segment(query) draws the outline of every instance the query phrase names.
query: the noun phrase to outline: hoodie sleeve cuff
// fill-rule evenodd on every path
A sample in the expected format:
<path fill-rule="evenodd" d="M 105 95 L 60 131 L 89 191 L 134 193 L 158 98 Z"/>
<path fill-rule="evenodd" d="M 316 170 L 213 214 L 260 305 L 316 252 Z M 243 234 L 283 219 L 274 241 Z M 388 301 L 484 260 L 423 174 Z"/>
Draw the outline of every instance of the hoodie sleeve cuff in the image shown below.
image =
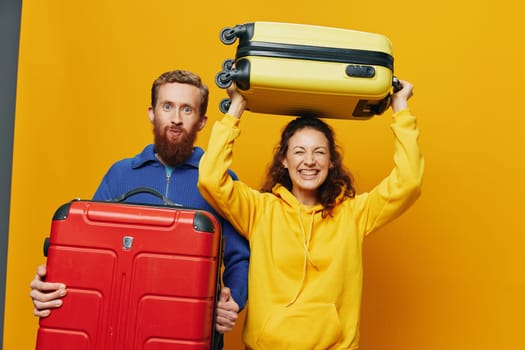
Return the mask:
<path fill-rule="evenodd" d="M 236 118 L 228 114 L 225 114 L 221 121 L 224 124 L 231 127 L 237 127 L 240 121 L 240 119 L 238 118 Z"/>

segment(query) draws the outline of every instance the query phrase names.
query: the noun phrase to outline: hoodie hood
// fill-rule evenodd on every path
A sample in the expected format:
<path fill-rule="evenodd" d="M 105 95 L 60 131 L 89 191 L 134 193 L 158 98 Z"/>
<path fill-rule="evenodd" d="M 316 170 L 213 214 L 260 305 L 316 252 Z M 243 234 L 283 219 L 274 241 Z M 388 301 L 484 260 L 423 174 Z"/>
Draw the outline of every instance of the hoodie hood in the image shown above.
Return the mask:
<path fill-rule="evenodd" d="M 286 203 L 292 207 L 302 206 L 306 213 L 310 214 L 312 212 L 316 212 L 323 211 L 323 207 L 320 203 L 313 206 L 305 206 L 301 203 L 299 201 L 290 191 L 280 184 L 276 184 L 272 189 L 272 193 L 283 200 Z M 342 203 L 346 199 L 345 194 L 345 187 L 343 187 L 336 199 L 336 206 Z"/>
<path fill-rule="evenodd" d="M 299 201 L 290 191 L 280 184 L 276 184 L 272 189 L 272 193 L 283 200 L 287 204 L 291 207 L 303 207 L 307 213 L 318 212 L 323 210 L 323 205 L 319 204 L 312 206 L 305 206 L 301 203 Z"/>

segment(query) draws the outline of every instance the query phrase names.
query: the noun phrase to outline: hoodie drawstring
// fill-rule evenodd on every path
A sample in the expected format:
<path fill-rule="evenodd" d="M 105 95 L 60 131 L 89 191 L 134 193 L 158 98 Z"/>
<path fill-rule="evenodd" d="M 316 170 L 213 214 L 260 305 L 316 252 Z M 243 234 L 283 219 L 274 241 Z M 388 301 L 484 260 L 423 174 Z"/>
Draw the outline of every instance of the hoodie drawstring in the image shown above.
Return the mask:
<path fill-rule="evenodd" d="M 299 206 L 298 211 L 298 219 L 301 229 L 301 231 L 305 240 L 303 243 L 304 247 L 304 255 L 302 276 L 300 284 L 293 298 L 288 302 L 287 307 L 293 304 L 297 299 L 304 285 L 305 279 L 306 279 L 307 263 L 308 261 L 317 271 L 320 268 L 313 261 L 310 255 L 309 246 L 313 230 L 314 222 L 315 211 L 312 211 L 310 226 L 307 234 L 306 234 L 302 220 L 301 213 L 301 209 Z"/>

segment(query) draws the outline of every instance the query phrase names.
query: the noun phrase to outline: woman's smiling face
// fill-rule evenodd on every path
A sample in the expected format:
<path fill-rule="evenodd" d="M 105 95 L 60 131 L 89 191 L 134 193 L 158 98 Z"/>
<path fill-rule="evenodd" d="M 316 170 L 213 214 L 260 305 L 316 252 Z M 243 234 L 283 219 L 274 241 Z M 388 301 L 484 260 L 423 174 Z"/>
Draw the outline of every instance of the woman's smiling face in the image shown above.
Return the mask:
<path fill-rule="evenodd" d="M 329 143 L 325 135 L 320 131 L 308 127 L 298 130 L 289 140 L 288 145 L 288 149 L 282 163 L 288 170 L 292 184 L 292 192 L 303 204 L 310 205 L 317 204 L 317 191 L 327 178 L 331 163 L 330 158 Z"/>

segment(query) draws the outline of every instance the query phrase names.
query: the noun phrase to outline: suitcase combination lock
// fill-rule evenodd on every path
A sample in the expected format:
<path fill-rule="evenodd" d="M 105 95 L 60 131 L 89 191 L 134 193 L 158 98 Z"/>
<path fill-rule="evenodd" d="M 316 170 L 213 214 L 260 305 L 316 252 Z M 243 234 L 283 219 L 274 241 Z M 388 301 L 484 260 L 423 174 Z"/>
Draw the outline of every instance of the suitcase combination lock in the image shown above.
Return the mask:
<path fill-rule="evenodd" d="M 346 74 L 351 77 L 371 78 L 375 76 L 375 69 L 373 66 L 359 65 L 348 65 L 346 68 Z"/>

